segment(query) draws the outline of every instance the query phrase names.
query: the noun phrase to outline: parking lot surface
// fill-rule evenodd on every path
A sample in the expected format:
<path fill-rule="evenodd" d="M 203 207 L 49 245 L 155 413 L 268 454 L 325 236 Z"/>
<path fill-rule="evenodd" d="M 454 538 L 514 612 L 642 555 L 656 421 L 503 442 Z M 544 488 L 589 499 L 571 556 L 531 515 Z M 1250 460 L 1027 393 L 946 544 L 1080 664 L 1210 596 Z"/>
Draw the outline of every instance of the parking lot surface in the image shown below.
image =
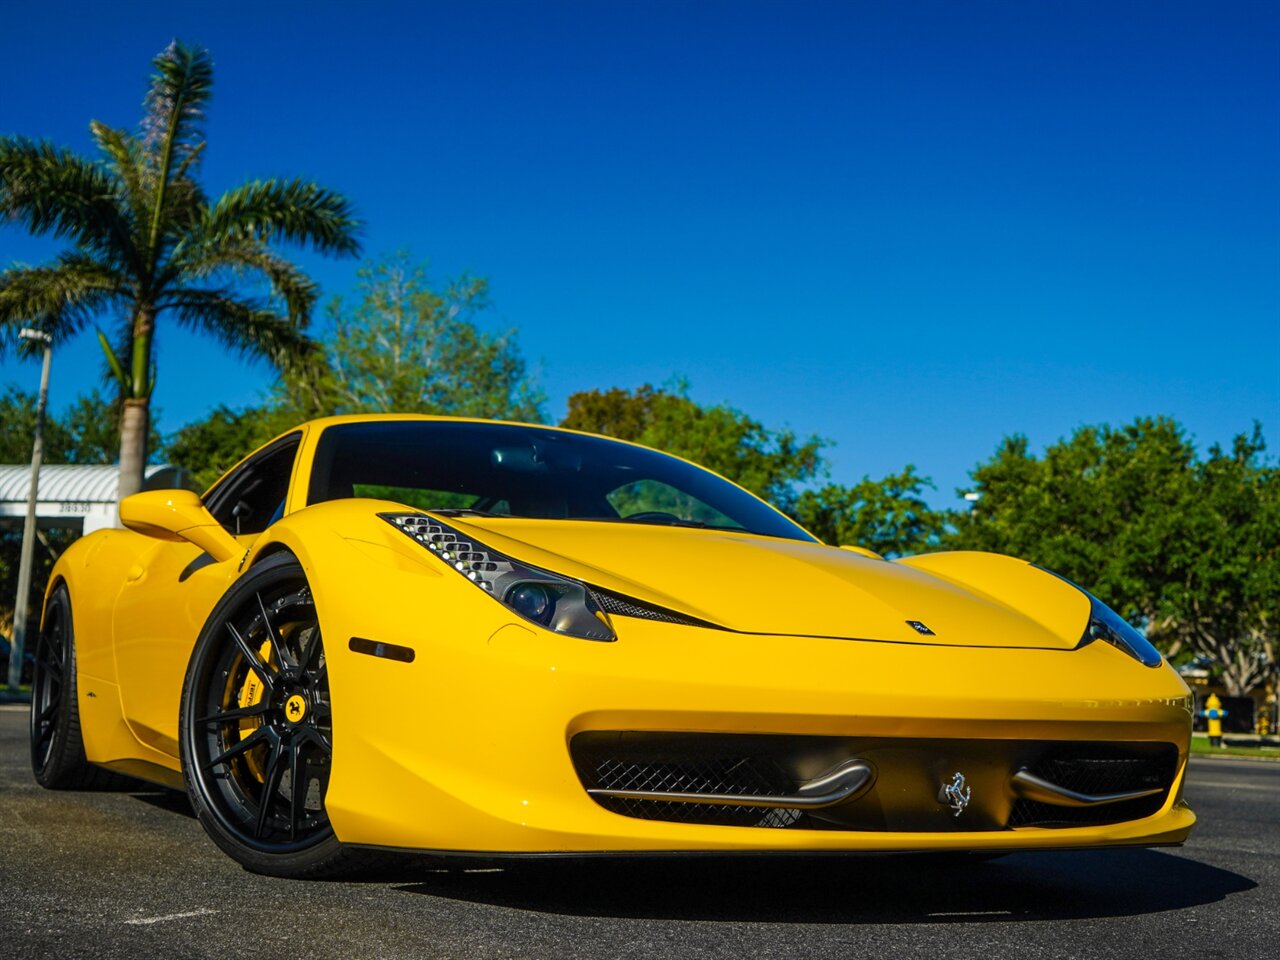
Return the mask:
<path fill-rule="evenodd" d="M 383 958 L 831 957 L 1124 957 L 1267 958 L 1280 956 L 1280 764 L 1212 759 L 1193 761 L 1187 794 L 1201 821 L 1185 848 L 1016 855 L 988 863 L 932 864 L 909 858 L 782 858 L 606 860 L 448 867 L 434 861 L 410 864 L 358 882 L 297 882 L 250 875 L 213 847 L 180 795 L 141 788 L 136 792 L 56 793 L 41 790 L 29 776 L 25 708 L 0 704 L 0 949 L 15 958 Z"/>

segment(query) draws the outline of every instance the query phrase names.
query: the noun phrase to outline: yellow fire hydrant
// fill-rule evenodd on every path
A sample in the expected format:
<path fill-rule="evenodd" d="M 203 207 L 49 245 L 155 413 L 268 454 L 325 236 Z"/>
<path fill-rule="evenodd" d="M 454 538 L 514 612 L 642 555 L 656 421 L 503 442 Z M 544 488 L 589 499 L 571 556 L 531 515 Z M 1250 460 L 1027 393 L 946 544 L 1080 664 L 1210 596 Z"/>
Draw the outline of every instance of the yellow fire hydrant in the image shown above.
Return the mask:
<path fill-rule="evenodd" d="M 1222 718 L 1226 716 L 1228 712 L 1222 708 L 1221 702 L 1216 694 L 1211 694 L 1205 702 L 1204 708 L 1201 712 L 1201 716 L 1207 720 L 1208 735 L 1211 746 L 1218 747 L 1222 746 Z"/>

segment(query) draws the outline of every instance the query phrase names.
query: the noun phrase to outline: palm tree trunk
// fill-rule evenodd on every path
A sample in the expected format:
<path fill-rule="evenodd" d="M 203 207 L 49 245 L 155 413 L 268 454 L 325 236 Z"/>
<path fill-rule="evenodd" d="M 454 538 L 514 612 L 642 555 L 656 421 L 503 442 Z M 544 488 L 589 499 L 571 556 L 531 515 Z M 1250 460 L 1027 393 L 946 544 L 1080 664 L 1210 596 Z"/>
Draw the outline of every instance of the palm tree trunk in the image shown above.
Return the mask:
<path fill-rule="evenodd" d="M 118 484 L 118 499 L 123 499 L 141 490 L 147 455 L 147 444 L 149 429 L 149 413 L 152 336 L 154 327 L 154 311 L 149 303 L 138 305 L 133 324 L 131 367 L 126 383 L 122 384 L 127 392 L 123 402 L 120 427 L 120 468 Z"/>
<path fill-rule="evenodd" d="M 120 467 L 118 489 L 118 497 L 122 499 L 142 490 L 144 466 L 147 458 L 147 441 L 149 429 L 149 398 L 127 398 L 123 405 L 121 424 Z"/>

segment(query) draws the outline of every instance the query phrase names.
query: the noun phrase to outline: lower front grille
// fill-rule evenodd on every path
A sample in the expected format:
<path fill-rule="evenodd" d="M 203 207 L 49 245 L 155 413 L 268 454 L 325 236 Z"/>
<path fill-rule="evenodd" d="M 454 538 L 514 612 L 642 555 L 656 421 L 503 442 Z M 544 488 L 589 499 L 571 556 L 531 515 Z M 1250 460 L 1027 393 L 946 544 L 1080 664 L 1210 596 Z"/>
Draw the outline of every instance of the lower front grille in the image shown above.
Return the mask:
<path fill-rule="evenodd" d="M 1093 807 L 1066 807 L 1020 798 L 1014 804 L 1009 817 L 1008 826 L 1062 826 L 1115 823 L 1150 816 L 1160 809 L 1176 774 L 1177 750 L 1171 745 L 1156 745 L 1161 748 L 1145 756 L 1120 756 L 1114 747 L 1110 751 L 1077 747 L 1073 750 L 1049 754 L 1027 767 L 1033 774 L 1062 788 L 1085 794 L 1114 794 L 1160 788 L 1161 792 L 1146 797 Z"/>
<path fill-rule="evenodd" d="M 603 808 L 626 817 L 681 823 L 776 828 L 918 832 L 976 831 L 1115 823 L 1149 816 L 1163 807 L 1177 774 L 1178 750 L 1174 744 L 877 738 L 615 731 L 579 733 L 569 746 L 582 785 Z M 868 784 L 845 800 L 819 807 L 803 802 L 807 788 L 857 757 L 872 773 Z M 1021 771 L 1035 775 L 1044 787 L 1058 788 L 1092 804 L 1072 806 L 1070 795 L 1059 804 L 1052 788 L 1023 796 L 1013 778 Z M 939 792 L 959 772 L 972 794 L 959 813 Z M 1105 796 L 1155 790 L 1150 796 L 1112 802 Z M 679 799 L 606 795 L 601 792 L 681 795 Z M 789 805 L 767 805 L 774 796 Z M 725 802 L 728 797 L 743 797 L 742 804 Z M 701 802 L 697 795 L 713 796 L 715 801 Z"/>

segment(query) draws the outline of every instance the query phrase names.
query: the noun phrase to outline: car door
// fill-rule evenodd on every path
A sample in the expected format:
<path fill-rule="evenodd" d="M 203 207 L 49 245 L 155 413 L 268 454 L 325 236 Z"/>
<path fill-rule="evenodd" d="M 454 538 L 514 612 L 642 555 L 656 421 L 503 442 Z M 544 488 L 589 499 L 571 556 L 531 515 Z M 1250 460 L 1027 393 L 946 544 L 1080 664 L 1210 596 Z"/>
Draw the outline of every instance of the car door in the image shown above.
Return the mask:
<path fill-rule="evenodd" d="M 187 665 L 196 638 L 216 603 L 239 574 L 239 558 L 218 563 L 192 543 L 155 540 L 128 572 L 113 614 L 113 641 L 123 712 L 132 732 L 141 742 L 171 757 L 178 756 L 177 729 L 180 695 Z M 223 477 L 205 497 L 205 504 L 214 518 L 248 550 L 256 538 L 283 514 L 302 433 L 284 437 L 256 453 Z"/>

